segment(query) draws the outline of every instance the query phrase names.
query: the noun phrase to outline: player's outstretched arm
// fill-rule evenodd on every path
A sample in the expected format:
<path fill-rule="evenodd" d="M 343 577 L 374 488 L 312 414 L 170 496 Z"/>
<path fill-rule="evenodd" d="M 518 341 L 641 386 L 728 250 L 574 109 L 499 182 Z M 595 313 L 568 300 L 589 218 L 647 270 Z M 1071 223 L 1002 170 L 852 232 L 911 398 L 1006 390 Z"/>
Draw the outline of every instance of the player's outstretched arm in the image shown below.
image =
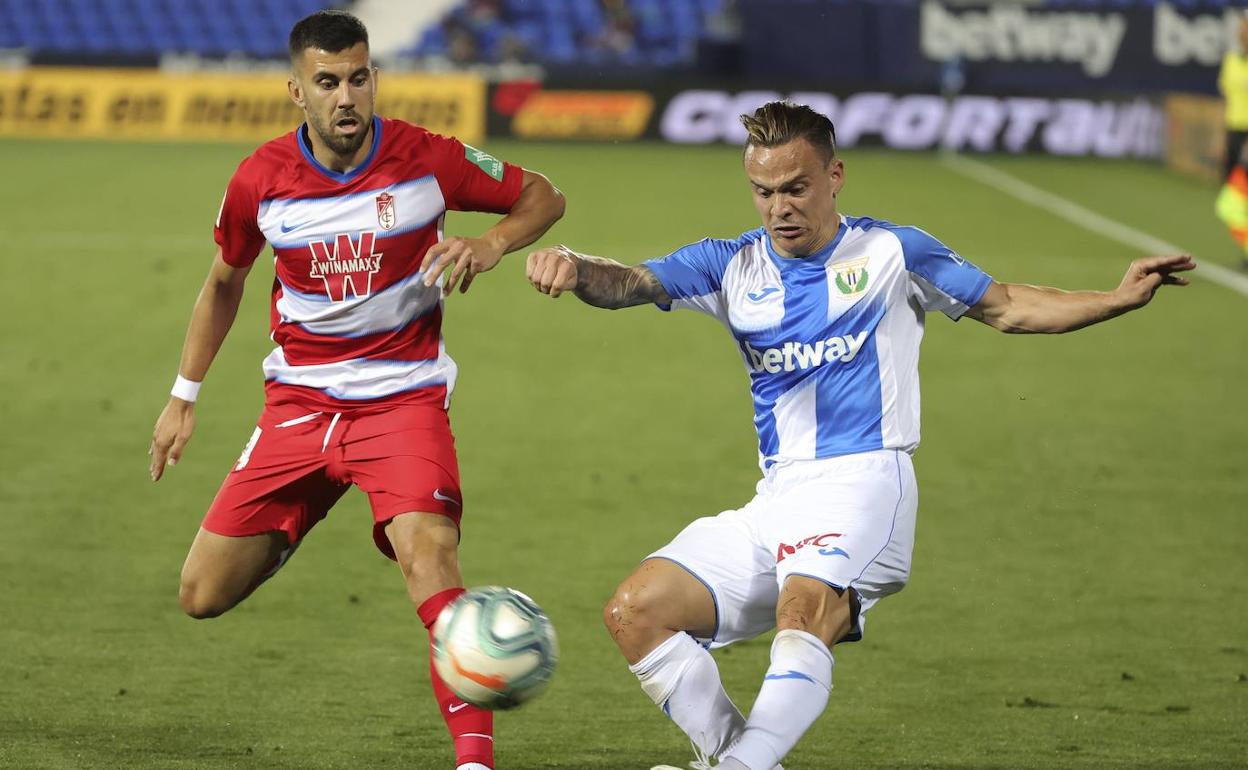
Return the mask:
<path fill-rule="evenodd" d="M 1188 278 L 1176 274 L 1196 268 L 1195 262 L 1187 254 L 1139 259 L 1132 262 L 1119 286 L 1114 291 L 1066 291 L 1054 288 L 1015 284 L 992 283 L 979 303 L 970 309 L 966 315 L 1006 333 L 1062 333 L 1072 331 L 1113 318 L 1146 305 L 1162 285 L 1188 285 Z"/>
<path fill-rule="evenodd" d="M 504 255 L 529 245 L 539 238 L 564 214 L 566 203 L 564 195 L 542 174 L 524 169 L 520 195 L 508 213 L 479 238 L 451 237 L 437 243 L 428 251 L 422 262 L 421 270 L 425 273 L 424 284 L 432 287 L 444 270 L 450 270 L 443 286 L 443 296 L 449 295 L 458 282 L 462 293 L 467 291 L 476 274 L 490 270 L 497 265 Z"/>
<path fill-rule="evenodd" d="M 652 303 L 667 305 L 672 299 L 652 271 L 643 265 L 627 266 L 610 259 L 578 253 L 564 246 L 557 246 L 532 252 L 528 257 L 526 265 L 526 277 L 538 291 L 556 298 L 565 291 L 572 291 L 585 303 L 607 309 L 614 309 Z"/>
<path fill-rule="evenodd" d="M 195 303 L 183 347 L 179 370 L 181 376 L 194 382 L 201 382 L 234 321 L 242 297 L 245 280 L 250 268 L 235 268 L 226 263 L 218 248 L 208 276 Z M 194 429 L 194 403 L 172 395 L 156 422 L 149 448 L 151 477 L 154 482 L 160 480 L 166 465 L 176 465 Z"/>

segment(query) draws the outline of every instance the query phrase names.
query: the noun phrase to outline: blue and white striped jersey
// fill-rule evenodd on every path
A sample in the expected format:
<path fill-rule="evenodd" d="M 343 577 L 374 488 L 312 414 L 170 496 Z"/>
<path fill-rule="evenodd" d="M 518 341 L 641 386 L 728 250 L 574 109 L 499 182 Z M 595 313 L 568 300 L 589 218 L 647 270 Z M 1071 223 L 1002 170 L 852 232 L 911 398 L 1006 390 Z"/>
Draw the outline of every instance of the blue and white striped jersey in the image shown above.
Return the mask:
<path fill-rule="evenodd" d="M 881 449 L 915 450 L 920 440 L 918 362 L 925 312 L 939 310 L 955 320 L 981 299 L 992 278 L 920 229 L 868 218 L 843 216 L 836 238 L 816 255 L 787 259 L 776 254 L 763 227 L 731 240 L 706 239 L 681 248 L 666 257 L 645 262 L 672 298 L 672 307 L 694 309 L 719 319 L 736 339 L 751 380 L 761 464 L 764 470 L 779 462 L 835 456 Z"/>

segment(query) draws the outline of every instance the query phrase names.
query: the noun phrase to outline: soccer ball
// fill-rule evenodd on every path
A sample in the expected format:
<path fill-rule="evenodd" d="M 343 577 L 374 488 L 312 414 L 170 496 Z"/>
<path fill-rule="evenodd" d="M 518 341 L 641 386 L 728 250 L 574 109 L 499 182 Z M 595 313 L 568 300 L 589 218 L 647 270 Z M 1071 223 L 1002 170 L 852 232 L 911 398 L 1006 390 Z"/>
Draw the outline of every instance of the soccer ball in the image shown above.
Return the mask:
<path fill-rule="evenodd" d="M 532 699 L 545 688 L 553 674 L 558 656 L 558 647 L 554 629 L 546 615 L 527 595 L 509 588 L 489 586 L 469 590 L 443 609 L 432 628 L 434 667 L 444 682 L 465 702 L 487 709 L 510 709 Z"/>

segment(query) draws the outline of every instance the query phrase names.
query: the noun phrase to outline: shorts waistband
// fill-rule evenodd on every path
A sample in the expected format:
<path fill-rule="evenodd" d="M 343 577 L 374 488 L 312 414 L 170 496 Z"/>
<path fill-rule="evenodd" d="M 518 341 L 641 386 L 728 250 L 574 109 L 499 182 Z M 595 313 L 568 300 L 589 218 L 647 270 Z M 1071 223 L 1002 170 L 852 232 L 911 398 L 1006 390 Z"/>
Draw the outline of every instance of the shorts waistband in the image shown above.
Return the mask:
<path fill-rule="evenodd" d="M 879 449 L 867 451 L 821 458 L 787 460 L 776 463 L 765 471 L 757 489 L 761 493 L 777 485 L 788 485 L 800 481 L 875 467 L 886 468 L 891 474 L 898 461 L 910 464 L 910 454 L 901 449 Z"/>

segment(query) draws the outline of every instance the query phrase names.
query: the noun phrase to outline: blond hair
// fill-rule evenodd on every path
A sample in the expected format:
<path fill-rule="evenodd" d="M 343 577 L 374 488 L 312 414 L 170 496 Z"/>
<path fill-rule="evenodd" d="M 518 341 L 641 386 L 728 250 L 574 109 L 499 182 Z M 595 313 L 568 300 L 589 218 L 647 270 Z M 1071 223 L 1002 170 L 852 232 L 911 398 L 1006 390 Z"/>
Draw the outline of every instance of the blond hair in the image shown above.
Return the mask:
<path fill-rule="evenodd" d="M 786 144 L 800 138 L 806 140 L 829 161 L 836 157 L 835 126 L 827 117 L 807 106 L 785 101 L 774 101 L 763 105 L 750 114 L 740 115 L 740 121 L 748 133 L 747 147 L 752 146 L 771 148 Z"/>

